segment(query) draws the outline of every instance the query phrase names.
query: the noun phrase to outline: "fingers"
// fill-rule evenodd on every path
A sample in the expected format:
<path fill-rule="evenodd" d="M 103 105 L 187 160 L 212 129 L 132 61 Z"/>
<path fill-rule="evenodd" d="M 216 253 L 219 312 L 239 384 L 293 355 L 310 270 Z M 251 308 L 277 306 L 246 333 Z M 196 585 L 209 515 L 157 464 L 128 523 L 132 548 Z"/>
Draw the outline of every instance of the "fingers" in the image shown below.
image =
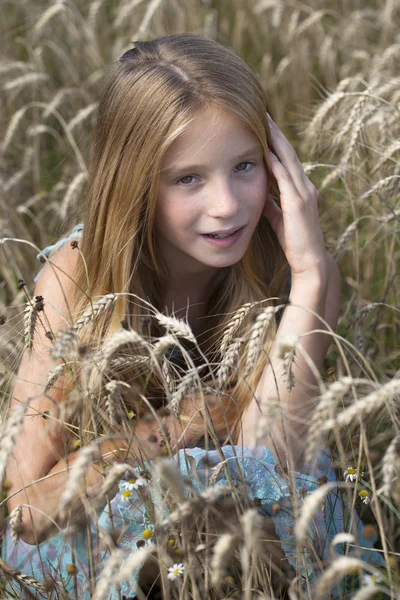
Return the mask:
<path fill-rule="evenodd" d="M 314 194 L 316 191 L 314 186 L 305 173 L 302 165 L 293 147 L 278 127 L 267 113 L 275 153 L 280 162 L 289 175 L 293 182 L 298 193 L 302 195 Z M 279 172 L 283 176 L 284 171 L 280 168 Z"/>

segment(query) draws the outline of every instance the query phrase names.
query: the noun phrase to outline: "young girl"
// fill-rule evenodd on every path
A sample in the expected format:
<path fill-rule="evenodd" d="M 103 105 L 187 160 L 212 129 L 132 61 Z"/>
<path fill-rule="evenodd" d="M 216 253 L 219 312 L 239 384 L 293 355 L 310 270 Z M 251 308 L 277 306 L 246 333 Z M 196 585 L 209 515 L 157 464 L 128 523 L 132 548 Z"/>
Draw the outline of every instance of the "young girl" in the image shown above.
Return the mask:
<path fill-rule="evenodd" d="M 284 474 L 296 470 L 293 481 L 306 492 L 316 489 L 318 476 L 336 479 L 323 453 L 311 475 L 304 470 L 303 457 L 319 372 L 323 364 L 338 318 L 340 286 L 339 267 L 326 252 L 318 212 L 316 189 L 306 175 L 293 148 L 271 118 L 265 93 L 254 71 L 232 51 L 200 35 L 182 34 L 137 43 L 112 66 L 101 102 L 92 145 L 88 190 L 80 224 L 67 236 L 38 256 L 47 263 L 37 278 L 33 302 L 38 317 L 31 347 L 24 350 L 10 407 L 17 410 L 25 402 L 25 415 L 8 462 L 6 477 L 11 484 L 8 500 L 9 512 L 22 505 L 22 519 L 16 544 L 9 524 L 3 542 L 3 561 L 39 582 L 61 582 L 72 597 L 89 598 L 115 543 L 125 557 L 135 552 L 152 525 L 140 509 L 142 487 L 151 485 L 141 470 L 120 479 L 118 492 L 98 506 L 99 520 L 85 528 L 83 499 L 77 498 L 65 518 L 58 509 L 73 466 L 91 440 L 101 437 L 100 454 L 86 472 L 86 502 L 94 501 L 104 480 L 104 461 L 139 465 L 138 455 L 150 466 L 163 452 L 163 434 L 180 469 L 198 491 L 204 491 L 210 468 L 224 458 L 232 474 L 240 471 L 233 458 L 246 457 L 243 470 L 250 498 L 256 499 L 261 514 L 271 515 L 286 558 L 304 579 L 311 578 L 317 564 L 311 553 L 296 556 L 292 494 Z M 329 540 L 345 528 L 340 502 L 330 499 L 325 516 L 314 517 L 320 531 L 311 535 L 320 561 L 329 558 Z M 101 347 L 106 350 L 104 368 L 88 373 L 77 365 Z M 122 595 L 132 598 L 140 596 L 139 565 L 121 585 Z M 189 371 L 197 369 L 199 388 L 177 396 L 177 386 Z M 289 339 L 289 350 L 298 347 L 288 383 L 285 363 L 281 358 Z M 166 349 L 157 349 L 163 368 L 155 368 L 148 351 L 161 336 Z M 120 402 L 113 412 L 105 401 L 105 391 L 119 389 Z M 192 456 L 201 480 L 195 479 L 183 456 Z M 219 364 L 229 356 L 233 365 L 222 378 Z M 259 434 L 260 415 L 270 417 L 272 425 Z M 12 589 L 39 591 L 28 581 L 19 587 L 15 580 Z M 45 381 L 56 364 L 61 365 L 50 385 Z M 178 344 L 165 339 L 174 328 Z M 68 354 L 78 342 L 74 365 Z M 116 586 L 110 586 L 109 598 L 118 598 Z M 171 318 L 186 319 L 191 331 Z M 117 523 L 121 536 L 109 537 Z M 222 469 L 217 484 L 228 481 Z M 371 548 L 373 540 L 363 540 L 361 545 Z M 258 336 L 253 324 L 260 315 Z M 249 358 L 249 336 L 254 346 Z"/>

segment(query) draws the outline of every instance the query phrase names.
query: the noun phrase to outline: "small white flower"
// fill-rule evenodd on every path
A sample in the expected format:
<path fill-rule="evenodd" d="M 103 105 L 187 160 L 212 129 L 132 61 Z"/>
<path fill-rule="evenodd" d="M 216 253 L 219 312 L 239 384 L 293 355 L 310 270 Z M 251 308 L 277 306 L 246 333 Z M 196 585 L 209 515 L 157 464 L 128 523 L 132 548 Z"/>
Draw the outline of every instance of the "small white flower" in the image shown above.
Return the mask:
<path fill-rule="evenodd" d="M 131 491 L 127 490 L 121 492 L 121 497 L 124 502 L 129 504 L 131 502 L 131 498 L 132 494 Z"/>
<path fill-rule="evenodd" d="M 375 585 L 382 582 L 382 578 L 378 575 L 374 575 L 364 574 L 363 577 L 363 581 L 365 585 Z"/>
<path fill-rule="evenodd" d="M 359 496 L 362 500 L 363 503 L 367 505 L 370 504 L 370 499 L 369 494 L 367 490 L 364 489 L 359 492 Z"/>
<path fill-rule="evenodd" d="M 364 471 L 359 474 L 357 469 L 352 467 L 348 467 L 344 474 L 345 482 L 350 481 L 352 482 L 358 479 L 358 477 L 363 477 L 364 475 Z"/>
<path fill-rule="evenodd" d="M 147 481 L 142 478 L 138 477 L 137 479 L 133 478 L 129 480 L 122 483 L 122 487 L 124 488 L 124 491 L 130 491 L 130 493 L 133 489 L 137 490 L 140 486 L 146 486 Z"/>
<path fill-rule="evenodd" d="M 169 571 L 168 575 L 168 579 L 172 580 L 172 581 L 176 579 L 179 576 L 183 574 L 184 568 L 183 563 L 178 563 L 180 564 L 175 564 L 167 570 Z"/>

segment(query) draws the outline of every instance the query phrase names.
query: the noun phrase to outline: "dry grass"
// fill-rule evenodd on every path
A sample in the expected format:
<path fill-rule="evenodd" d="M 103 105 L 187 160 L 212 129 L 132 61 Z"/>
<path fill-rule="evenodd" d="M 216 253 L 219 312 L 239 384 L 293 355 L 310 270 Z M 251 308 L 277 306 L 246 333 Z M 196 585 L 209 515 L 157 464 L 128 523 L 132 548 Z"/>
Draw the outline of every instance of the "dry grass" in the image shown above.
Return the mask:
<path fill-rule="evenodd" d="M 168 463 L 154 462 L 153 494 L 143 500 L 154 519 L 153 546 L 145 545 L 123 560 L 116 535 L 104 540 L 111 552 L 92 597 L 107 598 L 111 585 L 119 586 L 136 566 L 146 563 L 148 573 L 158 573 L 165 598 L 243 598 L 284 597 L 286 583 L 293 599 L 324 598 L 341 579 L 361 576 L 361 589 L 351 588 L 353 598 L 400 597 L 400 501 L 399 238 L 400 143 L 399 90 L 400 45 L 398 35 L 400 0 L 346 0 L 285 1 L 277 0 L 169 0 L 61 1 L 6 3 L 1 11 L 0 104 L 2 135 L 0 162 L 0 364 L 1 413 L 0 480 L 26 411 L 25 404 L 8 417 L 9 393 L 22 350 L 30 345 L 43 300 L 31 297 L 34 275 L 40 268 L 35 253 L 54 241 L 67 223 L 74 222 L 87 178 L 88 144 L 106 67 L 135 41 L 175 32 L 200 32 L 232 47 L 256 68 L 268 94 L 274 118 L 300 153 L 306 171 L 318 189 L 321 218 L 329 253 L 338 259 L 344 282 L 338 332 L 326 359 L 317 407 L 312 415 L 307 454 L 311 460 L 324 442 L 331 448 L 340 481 L 349 465 L 364 475 L 341 485 L 340 498 L 356 507 L 370 527 L 379 533 L 384 563 L 378 571 L 355 556 L 339 556 L 331 547 L 330 560 L 305 587 L 299 586 L 294 573 L 282 567 L 282 558 L 271 528 L 262 529 L 255 502 L 240 485 L 235 487 L 223 460 L 210 473 L 212 485 L 226 472 L 228 486 L 196 490 Z M 181 347 L 179 337 L 195 340 L 186 322 L 157 315 L 166 335 L 158 340 L 146 340 L 131 330 L 120 330 L 97 354 L 79 355 L 79 331 L 114 303 L 115 294 L 95 299 L 79 320 L 53 340 L 55 365 L 45 385 L 46 391 L 56 384 L 60 372 L 67 368 L 97 369 L 108 372 L 135 361 L 163 375 L 170 408 L 175 412 L 188 393 L 202 390 L 202 371 L 189 364 L 189 373 L 179 381 L 166 355 L 171 345 Z M 222 340 L 223 363 L 218 367 L 214 393 L 221 393 L 231 372 L 248 373 L 262 347 L 265 332 L 274 310 L 265 307 L 245 339 L 234 337 L 252 305 L 244 305 L 234 314 Z M 334 485 L 324 483 L 303 502 L 292 479 L 298 545 L 308 550 L 307 531 Z M 136 418 L 121 411 L 121 390 L 128 384 L 110 376 L 104 391 L 104 418 L 112 428 L 123 420 L 131 430 Z M 93 436 L 92 445 L 82 449 L 61 502 L 64 509 L 80 490 L 85 471 L 96 458 L 99 439 Z M 54 598 L 53 588 L 34 581 L 29 573 L 16 573 L 0 561 L 0 581 L 19 582 L 30 598 L 34 588 L 46 598 Z M 111 467 L 98 494 L 100 507 L 129 466 L 123 464 Z M 15 541 L 20 527 L 21 507 L 6 515 L 7 484 L 3 482 L 1 523 L 10 520 Z M 295 358 L 296 340 L 282 340 L 282 354 L 289 386 L 296 386 L 291 377 L 291 363 Z M 258 440 L 265 438 L 280 413 L 276 398 L 270 398 L 270 415 L 259 423 Z M 89 379 L 83 378 L 76 406 L 90 401 Z M 172 583 L 167 579 L 167 567 L 183 564 L 185 574 Z M 149 356 L 119 355 L 120 348 L 138 344 Z M 247 344 L 247 365 L 237 365 L 238 349 Z M 366 492 L 371 503 L 366 508 L 358 492 Z"/>

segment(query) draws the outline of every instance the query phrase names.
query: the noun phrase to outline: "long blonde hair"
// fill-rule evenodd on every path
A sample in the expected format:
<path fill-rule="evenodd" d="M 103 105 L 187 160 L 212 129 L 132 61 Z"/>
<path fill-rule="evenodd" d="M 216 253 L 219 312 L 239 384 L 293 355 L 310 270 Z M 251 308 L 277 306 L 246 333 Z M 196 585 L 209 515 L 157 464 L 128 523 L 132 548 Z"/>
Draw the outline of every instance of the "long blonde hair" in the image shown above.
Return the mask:
<path fill-rule="evenodd" d="M 123 321 L 143 336 L 151 313 L 144 305 L 139 308 L 132 298 L 141 297 L 160 310 L 160 286 L 165 280 L 167 268 L 158 252 L 153 226 L 161 163 L 168 148 L 189 126 L 199 111 L 211 106 L 233 113 L 256 135 L 263 147 L 269 185 L 277 187 L 270 168 L 268 150 L 271 140 L 267 117 L 268 105 L 266 95 L 254 71 L 231 50 L 208 38 L 194 34 L 166 35 L 151 41 L 139 41 L 111 67 L 101 101 L 92 143 L 87 200 L 82 216 L 84 231 L 80 247 L 86 264 L 80 261 L 75 278 L 77 285 L 71 304 L 73 313 L 78 316 L 87 305 L 87 297 L 78 290 L 88 290 L 93 299 L 111 293 L 123 293 L 109 311 L 96 319 L 96 338 L 92 332 L 86 338 L 93 345 L 102 343 L 120 329 Z M 200 346 L 213 364 L 220 359 L 218 343 L 229 320 L 243 304 L 281 296 L 288 273 L 286 258 L 268 221 L 263 217 L 257 226 L 245 255 L 237 264 L 221 270 L 210 292 L 207 308 L 207 329 L 213 331 L 213 343 L 209 339 Z M 249 379 L 243 381 L 237 373 L 227 388 L 236 405 L 228 407 L 226 416 L 234 432 L 238 430 L 240 419 L 249 403 L 265 365 L 266 354 L 262 352 Z M 267 333 L 265 349 L 269 349 L 276 332 L 276 324 L 272 323 Z M 235 335 L 240 336 L 254 317 L 251 311 Z M 216 431 L 227 429 L 220 415 L 213 420 Z M 201 417 L 192 427 L 203 430 L 203 421 Z M 153 380 L 154 389 L 163 389 L 156 376 Z M 161 332 L 153 322 L 151 332 Z M 153 385 L 146 381 L 147 390 Z"/>

